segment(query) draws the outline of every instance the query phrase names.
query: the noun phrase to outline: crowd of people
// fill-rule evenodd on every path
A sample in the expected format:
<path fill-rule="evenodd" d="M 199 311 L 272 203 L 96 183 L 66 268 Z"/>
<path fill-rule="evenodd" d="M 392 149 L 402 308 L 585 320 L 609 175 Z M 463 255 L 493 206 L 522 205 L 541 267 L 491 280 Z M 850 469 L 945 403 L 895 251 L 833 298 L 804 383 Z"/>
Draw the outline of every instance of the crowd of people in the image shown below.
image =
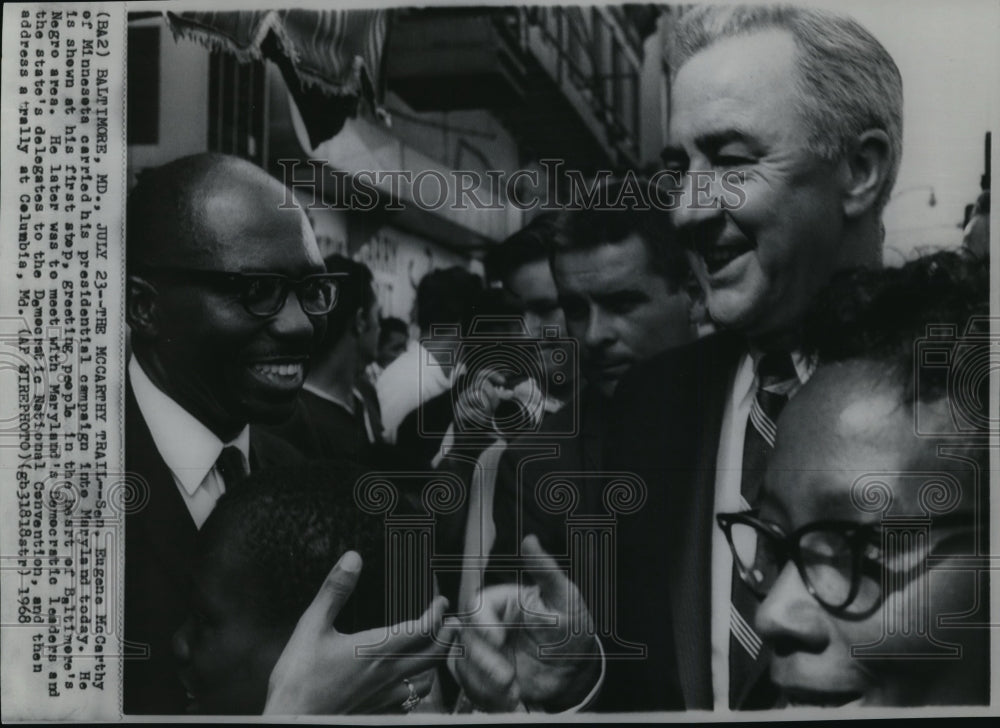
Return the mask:
<path fill-rule="evenodd" d="M 927 254 L 896 268 L 882 268 L 882 214 L 901 160 L 902 83 L 888 52 L 856 21 L 822 11 L 780 6 L 728 6 L 691 9 L 673 30 L 670 141 L 662 165 L 678 172 L 680 205 L 665 211 L 609 181 L 608 208 L 577 205 L 541 214 L 486 254 L 484 279 L 459 266 L 427 273 L 416 291 L 414 340 L 405 321 L 382 318 L 369 269 L 341 255 L 323 259 L 305 213 L 282 207 L 283 185 L 247 161 L 214 153 L 188 156 L 142 174 L 128 201 L 126 464 L 148 487 L 147 504 L 126 516 L 125 635 L 134 655 L 123 662 L 126 713 L 321 714 L 406 712 L 747 710 L 797 706 L 985 704 L 989 698 L 988 583 L 968 560 L 987 551 L 988 452 L 980 438 L 993 414 L 987 395 L 956 400 L 953 372 L 939 359 L 917 359 L 932 323 L 952 325 L 959 338 L 989 310 L 988 194 L 964 249 Z M 425 514 L 427 483 L 460 483 L 454 503 L 433 513 L 433 543 L 420 552 L 447 567 L 400 575 L 389 527 L 361 486 L 384 480 L 403 514 Z M 692 204 L 689 170 L 744 173 L 741 206 Z M 892 528 L 923 528 L 921 538 L 895 538 Z"/>

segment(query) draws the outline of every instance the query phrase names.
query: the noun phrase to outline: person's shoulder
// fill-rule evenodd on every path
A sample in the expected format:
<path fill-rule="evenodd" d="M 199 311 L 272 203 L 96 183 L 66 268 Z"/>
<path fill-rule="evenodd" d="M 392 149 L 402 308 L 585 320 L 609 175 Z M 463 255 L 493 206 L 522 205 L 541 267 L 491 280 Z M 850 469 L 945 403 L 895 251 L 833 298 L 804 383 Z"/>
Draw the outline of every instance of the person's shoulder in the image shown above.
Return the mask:
<path fill-rule="evenodd" d="M 259 426 L 250 426 L 250 442 L 253 458 L 257 459 L 257 467 L 295 467 L 303 465 L 306 459 L 301 451 L 285 440 Z"/>
<path fill-rule="evenodd" d="M 742 338 L 728 333 L 715 333 L 685 345 L 667 350 L 635 366 L 623 377 L 622 384 L 629 385 L 642 385 L 653 382 L 662 382 L 665 377 L 673 378 L 692 375 L 703 376 L 721 368 L 729 368 L 747 348 Z"/>
<path fill-rule="evenodd" d="M 638 412 L 671 410 L 687 402 L 692 394 L 707 391 L 719 385 L 734 368 L 746 346 L 741 338 L 728 333 L 720 333 L 704 337 L 686 345 L 665 351 L 634 367 L 623 377 L 615 392 L 612 410 L 616 415 L 628 416 Z"/>
<path fill-rule="evenodd" d="M 344 406 L 308 390 L 304 390 L 299 394 L 300 405 L 309 420 L 314 426 L 318 423 L 327 422 L 332 420 L 338 422 L 354 422 L 354 417 Z"/>

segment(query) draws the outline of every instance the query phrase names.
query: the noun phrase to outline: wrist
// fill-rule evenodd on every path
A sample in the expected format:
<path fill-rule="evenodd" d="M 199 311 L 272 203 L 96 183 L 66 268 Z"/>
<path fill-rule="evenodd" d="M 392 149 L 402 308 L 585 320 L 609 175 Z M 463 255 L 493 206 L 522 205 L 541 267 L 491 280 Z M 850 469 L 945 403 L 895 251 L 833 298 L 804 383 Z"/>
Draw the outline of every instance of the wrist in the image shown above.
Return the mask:
<path fill-rule="evenodd" d="M 564 689 L 558 690 L 549 699 L 531 704 L 526 703 L 529 711 L 549 713 L 553 714 L 560 713 L 575 712 L 586 709 L 597 695 L 603 681 L 605 659 L 602 645 L 595 636 L 591 645 L 580 651 L 579 656 L 568 658 L 563 667 L 559 669 L 564 671 Z"/>

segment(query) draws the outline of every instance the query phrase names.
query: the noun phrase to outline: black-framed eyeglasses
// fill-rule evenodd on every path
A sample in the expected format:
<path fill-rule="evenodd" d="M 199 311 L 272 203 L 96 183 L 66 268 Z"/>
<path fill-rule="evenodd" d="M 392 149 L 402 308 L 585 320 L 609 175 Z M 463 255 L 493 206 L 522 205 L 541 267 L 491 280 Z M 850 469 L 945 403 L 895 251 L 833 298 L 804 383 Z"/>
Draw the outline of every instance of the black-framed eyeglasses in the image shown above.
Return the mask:
<path fill-rule="evenodd" d="M 717 521 L 725 534 L 741 579 L 759 599 L 764 599 L 773 587 L 789 560 L 793 562 L 808 592 L 830 613 L 846 618 L 863 619 L 874 613 L 891 591 L 901 589 L 925 570 L 931 548 L 930 544 L 915 558 L 907 558 L 904 569 L 886 564 L 883 552 L 883 527 L 877 524 L 861 524 L 844 521 L 818 521 L 804 526 L 789 534 L 776 524 L 759 518 L 756 510 L 739 513 L 717 514 Z M 967 515 L 952 514 L 934 519 L 935 530 L 947 527 L 949 535 L 935 543 L 936 548 L 945 541 L 974 531 Z"/>
<path fill-rule="evenodd" d="M 348 273 L 321 273 L 308 275 L 298 279 L 275 273 L 235 272 L 164 266 L 147 268 L 136 271 L 137 274 L 151 277 L 170 278 L 187 282 L 201 282 L 233 291 L 249 314 L 259 318 L 269 318 L 282 310 L 290 290 L 294 289 L 303 312 L 313 316 L 326 315 L 336 306 L 340 282 Z"/>

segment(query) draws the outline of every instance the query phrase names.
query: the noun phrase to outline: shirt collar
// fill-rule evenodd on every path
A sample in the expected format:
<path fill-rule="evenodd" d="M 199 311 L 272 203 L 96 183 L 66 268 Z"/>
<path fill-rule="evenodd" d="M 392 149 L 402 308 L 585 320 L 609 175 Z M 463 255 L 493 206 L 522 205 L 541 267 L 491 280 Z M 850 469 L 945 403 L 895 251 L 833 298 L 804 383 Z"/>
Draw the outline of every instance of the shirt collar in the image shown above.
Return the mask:
<path fill-rule="evenodd" d="M 154 384 L 133 355 L 128 365 L 128 372 L 138 407 L 149 429 L 159 454 L 188 495 L 193 495 L 215 464 L 224 447 L 232 445 L 237 447 L 243 456 L 245 467 L 249 462 L 249 424 L 230 442 L 224 443 L 207 427 Z"/>
<path fill-rule="evenodd" d="M 741 359 L 736 375 L 735 392 L 739 398 L 753 396 L 756 389 L 756 374 L 760 361 L 763 357 L 763 352 L 752 348 Z M 788 396 L 792 396 L 811 378 L 816 368 L 818 358 L 814 355 L 806 355 L 798 349 L 789 353 L 798 379 L 798 384 L 791 387 Z"/>
<path fill-rule="evenodd" d="M 336 405 L 346 410 L 352 414 L 355 412 L 354 406 L 349 404 L 338 398 L 328 392 L 323 390 L 311 383 L 307 380 L 303 385 L 303 389 L 319 398 Z M 360 399 L 360 395 L 356 389 L 352 389 L 352 394 Z"/>

